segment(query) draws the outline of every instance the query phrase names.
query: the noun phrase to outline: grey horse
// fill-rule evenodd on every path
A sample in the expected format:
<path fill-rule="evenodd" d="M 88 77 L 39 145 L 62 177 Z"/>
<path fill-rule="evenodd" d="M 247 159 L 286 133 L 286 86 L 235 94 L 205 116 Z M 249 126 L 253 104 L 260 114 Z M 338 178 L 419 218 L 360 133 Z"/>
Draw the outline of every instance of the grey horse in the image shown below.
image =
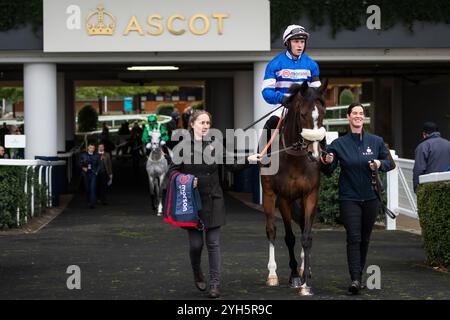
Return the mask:
<path fill-rule="evenodd" d="M 148 175 L 149 181 L 150 193 L 152 200 L 152 204 L 153 210 L 157 210 L 157 215 L 162 216 L 163 209 L 162 202 L 162 185 L 169 166 L 167 160 L 164 156 L 164 153 L 161 147 L 161 141 L 160 143 L 161 134 L 159 130 L 156 129 L 148 133 L 151 138 L 151 142 L 147 144 L 146 148 L 151 149 L 146 165 L 146 170 Z"/>

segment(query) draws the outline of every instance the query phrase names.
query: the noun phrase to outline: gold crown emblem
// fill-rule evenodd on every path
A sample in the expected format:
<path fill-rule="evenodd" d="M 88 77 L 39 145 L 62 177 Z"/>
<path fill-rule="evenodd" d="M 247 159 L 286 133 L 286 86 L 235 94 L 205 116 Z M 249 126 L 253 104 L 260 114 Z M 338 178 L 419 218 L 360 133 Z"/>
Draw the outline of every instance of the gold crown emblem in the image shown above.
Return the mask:
<path fill-rule="evenodd" d="M 116 18 L 111 14 L 105 11 L 103 5 L 97 5 L 97 11 L 90 14 L 86 19 L 86 25 L 87 31 L 90 36 L 97 35 L 113 35 L 116 27 Z M 90 23 L 90 20 L 95 16 L 97 16 L 97 24 Z M 105 17 L 107 17 L 109 24 L 105 24 Z"/>

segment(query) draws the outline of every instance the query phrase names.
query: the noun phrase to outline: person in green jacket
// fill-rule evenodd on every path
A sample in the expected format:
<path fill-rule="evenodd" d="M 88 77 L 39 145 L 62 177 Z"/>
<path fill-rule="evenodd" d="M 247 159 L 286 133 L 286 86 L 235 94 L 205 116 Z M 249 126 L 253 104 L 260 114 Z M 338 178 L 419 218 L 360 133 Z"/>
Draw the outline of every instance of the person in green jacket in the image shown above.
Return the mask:
<path fill-rule="evenodd" d="M 159 130 L 161 134 L 160 143 L 161 146 L 165 154 L 166 158 L 170 157 L 168 149 L 166 145 L 166 143 L 169 139 L 168 131 L 165 125 L 160 123 L 158 123 L 156 114 L 150 114 L 147 119 L 147 123 L 144 130 L 142 137 L 142 141 L 143 143 L 146 147 L 146 152 L 149 156 L 151 149 L 146 145 L 151 142 L 151 137 L 149 133 L 154 130 Z"/>

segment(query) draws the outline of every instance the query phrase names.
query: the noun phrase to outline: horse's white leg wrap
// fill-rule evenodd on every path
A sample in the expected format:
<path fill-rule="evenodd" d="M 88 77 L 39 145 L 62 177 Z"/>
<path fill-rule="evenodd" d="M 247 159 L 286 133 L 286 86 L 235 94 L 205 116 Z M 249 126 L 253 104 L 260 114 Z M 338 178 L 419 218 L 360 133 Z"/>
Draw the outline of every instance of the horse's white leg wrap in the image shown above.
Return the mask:
<path fill-rule="evenodd" d="M 304 260 L 305 262 L 304 256 L 305 258 L 303 247 L 301 250 L 300 261 L 301 259 L 300 275 L 301 276 L 303 276 L 304 268 Z"/>
<path fill-rule="evenodd" d="M 275 259 L 275 248 L 273 244 L 271 242 L 269 245 L 269 261 L 268 266 L 269 272 L 269 276 L 276 276 L 276 272 L 277 266 Z"/>
<path fill-rule="evenodd" d="M 269 247 L 269 261 L 268 265 L 269 275 L 267 281 L 267 285 L 272 286 L 276 286 L 280 283 L 278 283 L 278 278 L 276 273 L 277 265 L 275 259 L 275 249 L 274 245 L 270 242 Z"/>

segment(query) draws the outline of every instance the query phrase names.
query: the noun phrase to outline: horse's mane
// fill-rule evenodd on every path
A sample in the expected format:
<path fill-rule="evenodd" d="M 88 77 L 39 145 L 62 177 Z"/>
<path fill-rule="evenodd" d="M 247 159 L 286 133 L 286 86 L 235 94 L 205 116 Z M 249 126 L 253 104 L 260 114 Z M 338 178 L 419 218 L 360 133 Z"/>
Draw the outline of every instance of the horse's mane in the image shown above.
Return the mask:
<path fill-rule="evenodd" d="M 309 106 L 311 112 L 315 101 L 318 100 L 325 106 L 325 102 L 321 94 L 316 89 L 309 87 L 306 81 L 301 84 L 294 84 L 290 87 L 289 91 L 290 95 L 287 104 L 289 107 L 289 111 L 286 116 L 285 121 L 284 127 L 284 131 L 286 142 L 289 145 L 295 142 L 300 138 L 299 135 L 302 129 L 299 119 L 302 107 L 305 104 Z"/>

